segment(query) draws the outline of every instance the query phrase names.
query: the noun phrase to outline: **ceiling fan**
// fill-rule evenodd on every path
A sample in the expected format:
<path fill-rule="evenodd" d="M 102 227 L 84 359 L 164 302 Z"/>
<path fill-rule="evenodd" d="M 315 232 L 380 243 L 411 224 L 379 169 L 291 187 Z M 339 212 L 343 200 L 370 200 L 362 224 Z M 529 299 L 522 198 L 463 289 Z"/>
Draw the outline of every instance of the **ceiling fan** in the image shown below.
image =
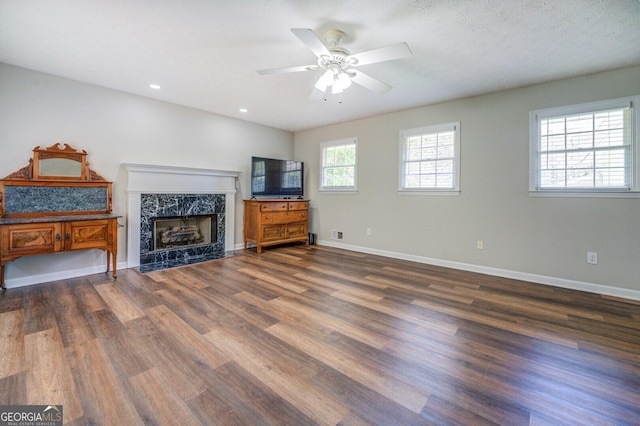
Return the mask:
<path fill-rule="evenodd" d="M 311 29 L 295 28 L 290 30 L 317 56 L 316 64 L 271 69 L 257 70 L 258 74 L 265 75 L 295 72 L 324 70 L 315 85 L 310 99 L 320 99 L 324 97 L 327 90 L 331 86 L 333 95 L 340 93 L 350 86 L 352 82 L 380 94 L 387 92 L 392 87 L 355 68 L 364 65 L 404 58 L 412 55 L 411 51 L 406 43 L 399 43 L 385 47 L 370 50 L 351 55 L 347 49 L 340 45 L 346 37 L 345 33 L 339 30 L 330 30 L 324 35 L 325 44 Z"/>

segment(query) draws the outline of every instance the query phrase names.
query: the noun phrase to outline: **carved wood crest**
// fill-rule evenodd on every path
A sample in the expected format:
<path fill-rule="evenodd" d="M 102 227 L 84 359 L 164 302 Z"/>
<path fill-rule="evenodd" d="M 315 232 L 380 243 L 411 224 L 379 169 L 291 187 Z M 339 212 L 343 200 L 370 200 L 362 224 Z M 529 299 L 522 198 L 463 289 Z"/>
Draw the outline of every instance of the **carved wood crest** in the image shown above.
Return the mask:
<path fill-rule="evenodd" d="M 80 181 L 105 182 L 106 180 L 100 175 L 89 167 L 89 164 L 86 159 L 88 153 L 84 150 L 78 150 L 66 143 L 56 143 L 46 148 L 42 148 L 38 146 L 33 149 L 33 156 L 26 166 L 7 176 L 4 180 L 57 180 Z"/>

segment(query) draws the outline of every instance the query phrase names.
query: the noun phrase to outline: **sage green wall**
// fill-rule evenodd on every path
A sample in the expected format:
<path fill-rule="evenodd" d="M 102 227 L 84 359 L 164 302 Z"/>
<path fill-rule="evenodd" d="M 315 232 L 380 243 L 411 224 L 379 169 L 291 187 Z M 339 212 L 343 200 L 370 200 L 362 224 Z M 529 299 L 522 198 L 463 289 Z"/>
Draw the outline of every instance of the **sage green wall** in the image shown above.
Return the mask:
<path fill-rule="evenodd" d="M 295 158 L 306 162 L 306 196 L 312 200 L 311 229 L 322 243 L 347 247 L 354 249 L 504 275 L 640 298 L 640 199 L 584 198 L 544 198 L 529 196 L 529 111 L 537 109 L 640 94 L 640 66 L 436 104 L 295 133 Z M 459 196 L 411 196 L 398 194 L 398 148 L 400 130 L 454 121 L 461 121 L 461 192 Z M 354 136 L 358 138 L 358 194 L 336 195 L 318 193 L 320 143 Z M 588 251 L 599 252 L 599 265 L 588 265 L 585 258 Z M 331 240 L 330 230 L 344 231 L 344 241 Z M 476 250 L 476 240 L 484 240 L 484 250 Z M 366 236 L 366 228 L 372 228 L 373 236 Z M 340 107 L 327 102 L 327 108 Z"/>
<path fill-rule="evenodd" d="M 35 146 L 49 146 L 58 142 L 65 142 L 88 152 L 88 160 L 92 168 L 108 180 L 114 182 L 114 213 L 126 216 L 120 221 L 125 227 L 119 229 L 119 263 L 126 261 L 126 220 L 127 186 L 125 170 L 121 167 L 121 163 L 138 163 L 241 171 L 240 186 L 236 195 L 235 244 L 242 243 L 242 199 L 249 197 L 250 156 L 255 155 L 279 158 L 293 157 L 294 138 L 292 133 L 210 113 L 28 70 L 0 63 L 0 177 L 4 177 L 26 165 Z M 23 258 L 9 264 L 6 272 L 7 286 L 27 284 L 92 272 L 102 268 L 104 254 L 96 250 L 90 251 Z"/>

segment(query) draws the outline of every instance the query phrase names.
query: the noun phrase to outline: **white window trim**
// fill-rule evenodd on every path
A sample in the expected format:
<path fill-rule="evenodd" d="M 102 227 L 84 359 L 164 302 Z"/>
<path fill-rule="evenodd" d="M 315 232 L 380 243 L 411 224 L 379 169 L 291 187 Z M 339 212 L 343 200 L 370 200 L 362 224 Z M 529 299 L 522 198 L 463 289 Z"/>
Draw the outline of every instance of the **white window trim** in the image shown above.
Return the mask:
<path fill-rule="evenodd" d="M 320 164 L 319 171 L 320 169 L 319 182 L 319 192 L 326 194 L 354 194 L 358 193 L 358 155 L 359 157 L 358 140 L 356 136 L 342 139 L 324 142 L 320 144 Z M 324 151 L 326 147 L 345 145 L 349 145 L 350 144 L 355 144 L 356 150 L 356 155 L 354 167 L 354 186 L 337 187 L 335 186 L 327 187 L 323 186 L 324 176 Z"/>
<path fill-rule="evenodd" d="M 640 106 L 640 96 L 633 96 L 607 100 L 535 110 L 529 113 L 529 145 L 530 149 L 529 156 L 529 195 L 538 197 L 568 197 L 619 198 L 640 198 L 640 115 L 637 110 Z M 631 166 L 631 189 L 588 188 L 582 189 L 573 188 L 569 189 L 558 188 L 548 189 L 538 188 L 539 176 L 538 158 L 539 130 L 538 119 L 563 115 L 570 115 L 624 107 L 632 104 L 630 121 L 633 128 L 631 146 L 632 153 Z"/>
<path fill-rule="evenodd" d="M 399 195 L 416 195 L 420 196 L 429 195 L 436 195 L 459 196 L 460 192 L 460 121 L 455 122 L 445 123 L 417 128 L 401 130 L 399 134 L 399 151 L 398 192 Z M 455 129 L 454 146 L 454 161 L 453 188 L 442 189 L 432 188 L 434 189 L 419 188 L 415 189 L 407 188 L 403 188 L 404 173 L 403 166 L 405 153 L 404 146 L 405 138 L 409 136 L 450 130 Z"/>

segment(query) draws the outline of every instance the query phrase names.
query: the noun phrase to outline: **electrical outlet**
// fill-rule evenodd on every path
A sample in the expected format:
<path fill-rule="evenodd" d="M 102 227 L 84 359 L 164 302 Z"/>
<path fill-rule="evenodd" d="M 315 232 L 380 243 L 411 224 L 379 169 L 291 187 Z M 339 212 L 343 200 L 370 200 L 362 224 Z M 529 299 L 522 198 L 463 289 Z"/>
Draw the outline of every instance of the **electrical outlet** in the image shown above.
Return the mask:
<path fill-rule="evenodd" d="M 372 236 L 372 228 L 366 228 L 366 235 L 368 236 Z"/>
<path fill-rule="evenodd" d="M 337 234 L 337 239 L 341 240 L 342 238 L 343 240 L 343 233 L 342 231 L 338 231 Z"/>
<path fill-rule="evenodd" d="M 594 264 L 594 265 L 598 264 L 598 253 L 596 252 L 588 252 L 587 255 L 587 263 L 590 264 Z"/>
<path fill-rule="evenodd" d="M 335 230 L 331 230 L 331 239 L 338 240 L 344 239 L 343 238 L 343 232 L 341 231 Z"/>
<path fill-rule="evenodd" d="M 479 250 L 483 250 L 484 248 L 484 241 L 482 240 L 477 240 L 476 243 L 476 248 Z"/>

